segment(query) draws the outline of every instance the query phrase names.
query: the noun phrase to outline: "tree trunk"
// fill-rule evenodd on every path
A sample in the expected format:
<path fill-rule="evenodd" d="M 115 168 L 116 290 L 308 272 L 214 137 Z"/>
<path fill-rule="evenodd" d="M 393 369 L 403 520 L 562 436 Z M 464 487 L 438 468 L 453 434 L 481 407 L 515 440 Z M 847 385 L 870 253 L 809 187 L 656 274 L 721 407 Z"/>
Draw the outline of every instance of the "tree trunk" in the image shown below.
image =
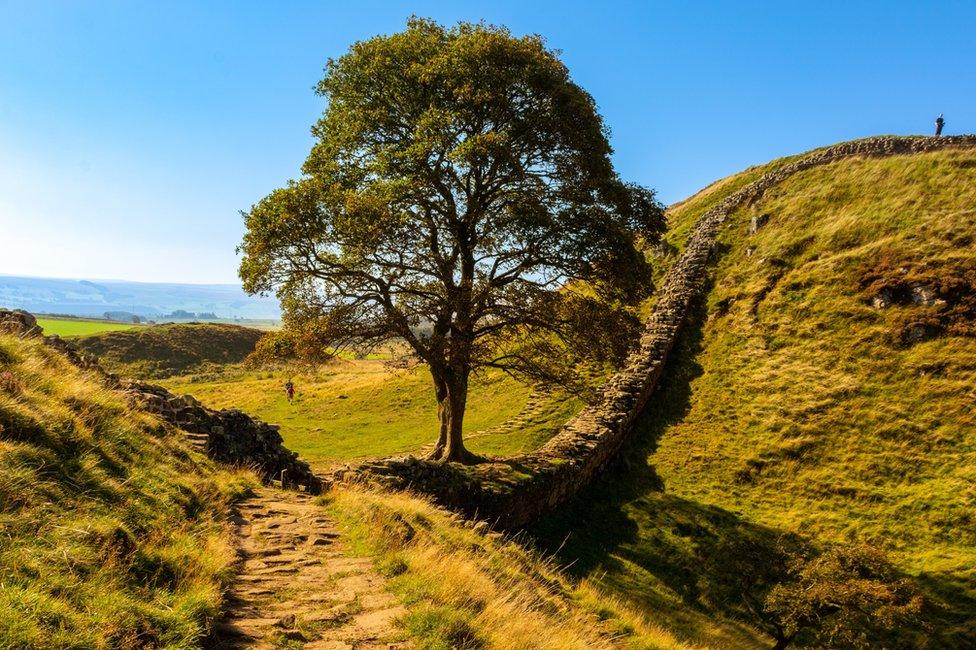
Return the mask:
<path fill-rule="evenodd" d="M 442 435 L 446 435 L 446 446 L 442 455 L 441 459 L 447 462 L 456 462 L 468 464 L 475 463 L 482 459 L 467 450 L 463 443 L 463 423 L 466 405 L 468 386 L 468 370 L 451 374 L 446 384 L 447 388 L 447 396 L 443 403 L 443 416 L 441 421 Z"/>
<path fill-rule="evenodd" d="M 427 457 L 431 460 L 439 460 L 443 457 L 448 441 L 448 428 L 447 409 L 448 391 L 446 382 L 431 368 L 431 372 L 435 387 L 435 397 L 437 401 L 438 417 L 440 426 L 439 437 L 434 449 Z"/>

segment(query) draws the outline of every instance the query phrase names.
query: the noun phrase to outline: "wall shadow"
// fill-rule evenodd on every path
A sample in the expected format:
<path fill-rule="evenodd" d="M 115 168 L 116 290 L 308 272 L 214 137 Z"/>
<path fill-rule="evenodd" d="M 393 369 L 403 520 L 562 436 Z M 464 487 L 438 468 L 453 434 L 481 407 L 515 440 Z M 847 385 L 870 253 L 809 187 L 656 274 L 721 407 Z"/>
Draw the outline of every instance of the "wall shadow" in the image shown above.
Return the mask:
<path fill-rule="evenodd" d="M 691 407 L 692 382 L 704 372 L 697 360 L 703 341 L 703 328 L 707 315 L 702 299 L 690 309 L 688 322 L 670 355 L 661 380 L 626 447 L 612 466 L 561 510 L 539 521 L 527 531 L 534 544 L 577 578 L 593 578 L 686 640 L 728 647 L 769 647 L 771 640 L 755 631 L 768 625 L 759 615 L 766 592 L 784 576 L 788 553 L 809 553 L 817 548 L 817 541 L 745 520 L 734 512 L 671 494 L 649 461 L 666 429 L 686 417 Z M 916 628 L 897 630 L 876 639 L 886 647 L 959 648 L 976 647 L 976 585 L 949 574 L 924 574 L 914 579 L 928 602 Z"/>
<path fill-rule="evenodd" d="M 673 631 L 693 641 L 717 641 L 739 646 L 762 645 L 767 642 L 754 631 L 732 621 L 757 622 L 750 609 L 757 607 L 756 594 L 762 594 L 786 560 L 783 549 L 801 542 L 781 532 L 745 521 L 732 512 L 669 494 L 649 460 L 666 428 L 686 417 L 691 405 L 691 382 L 704 371 L 696 359 L 701 349 L 706 312 L 704 300 L 698 300 L 691 308 L 688 321 L 670 355 L 657 391 L 653 394 L 633 434 L 615 462 L 604 474 L 561 510 L 541 520 L 528 531 L 543 552 L 554 556 L 569 574 L 579 578 L 601 575 L 601 582 L 637 606 L 654 612 L 654 618 L 673 625 Z M 720 633 L 712 622 L 716 618 L 729 619 L 726 631 Z"/>

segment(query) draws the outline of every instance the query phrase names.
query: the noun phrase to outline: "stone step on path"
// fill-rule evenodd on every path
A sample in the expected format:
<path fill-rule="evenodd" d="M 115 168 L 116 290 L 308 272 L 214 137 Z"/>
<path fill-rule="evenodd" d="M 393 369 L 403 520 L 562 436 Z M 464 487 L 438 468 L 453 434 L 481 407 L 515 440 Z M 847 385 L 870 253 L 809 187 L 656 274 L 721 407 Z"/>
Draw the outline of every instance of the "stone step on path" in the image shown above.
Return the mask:
<path fill-rule="evenodd" d="M 209 443 L 209 434 L 203 433 L 184 432 L 185 437 L 193 448 L 198 451 L 205 452 Z"/>
<path fill-rule="evenodd" d="M 335 525 L 314 502 L 315 497 L 305 493 L 266 487 L 238 506 L 231 518 L 239 533 L 241 561 L 237 578 L 229 595 L 226 615 L 216 627 L 210 647 L 223 649 L 238 648 L 306 648 L 310 650 L 381 650 L 404 649 L 412 646 L 397 641 L 398 631 L 393 621 L 406 611 L 385 588 L 385 580 L 375 572 L 370 559 L 347 556 Z"/>
<path fill-rule="evenodd" d="M 528 398 L 526 403 L 518 413 L 500 424 L 485 429 L 479 430 L 465 436 L 465 440 L 491 435 L 507 434 L 522 428 L 541 415 L 549 404 L 552 395 L 546 391 L 533 391 Z"/>

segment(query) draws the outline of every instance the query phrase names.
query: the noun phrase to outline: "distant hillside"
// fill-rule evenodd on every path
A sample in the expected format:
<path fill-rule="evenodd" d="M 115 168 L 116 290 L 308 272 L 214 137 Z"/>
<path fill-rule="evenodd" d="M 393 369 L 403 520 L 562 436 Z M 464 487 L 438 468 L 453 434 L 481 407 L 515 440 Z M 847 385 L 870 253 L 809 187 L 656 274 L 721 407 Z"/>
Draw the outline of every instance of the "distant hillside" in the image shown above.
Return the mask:
<path fill-rule="evenodd" d="M 225 509 L 255 481 L 245 475 L 221 469 L 201 455 L 191 452 L 181 432 L 163 426 L 158 419 L 128 405 L 122 395 L 106 389 L 96 376 L 78 369 L 60 354 L 37 341 L 0 334 L 0 586 L 0 648 L 198 648 L 221 608 L 235 555 L 231 533 L 224 521 Z"/>
<path fill-rule="evenodd" d="M 77 347 L 97 357 L 104 368 L 123 375 L 140 378 L 161 378 L 192 371 L 201 371 L 209 364 L 240 363 L 253 351 L 257 342 L 265 333 L 259 330 L 228 324 L 198 323 L 185 323 L 133 328 L 129 330 L 106 332 L 77 338 L 72 341 Z"/>
<path fill-rule="evenodd" d="M 960 149 L 906 156 L 846 159 L 795 174 L 725 222 L 719 238 L 711 287 L 683 334 L 659 390 L 648 407 L 641 435 L 623 465 L 563 512 L 540 525 L 535 533 L 582 577 L 589 577 L 635 604 L 666 614 L 669 628 L 685 639 L 709 639 L 726 648 L 758 645 L 730 624 L 736 620 L 768 631 L 756 605 L 769 588 L 769 573 L 784 539 L 816 547 L 855 542 L 881 548 L 925 596 L 925 611 L 884 643 L 890 647 L 971 647 L 976 640 L 976 492 L 976 245 L 976 150 Z M 661 274 L 673 262 L 698 217 L 738 189 L 794 159 L 782 159 L 720 181 L 670 210 L 671 231 L 655 262 Z"/>
<path fill-rule="evenodd" d="M 88 281 L 84 280 L 36 278 L 0 275 L 0 307 L 25 309 L 32 312 L 66 314 L 101 318 L 106 312 L 126 312 L 148 318 L 156 318 L 176 312 L 210 313 L 221 319 L 279 319 L 281 310 L 275 297 L 247 296 L 237 284 L 194 285 L 159 283 L 144 283 L 109 280 Z"/>

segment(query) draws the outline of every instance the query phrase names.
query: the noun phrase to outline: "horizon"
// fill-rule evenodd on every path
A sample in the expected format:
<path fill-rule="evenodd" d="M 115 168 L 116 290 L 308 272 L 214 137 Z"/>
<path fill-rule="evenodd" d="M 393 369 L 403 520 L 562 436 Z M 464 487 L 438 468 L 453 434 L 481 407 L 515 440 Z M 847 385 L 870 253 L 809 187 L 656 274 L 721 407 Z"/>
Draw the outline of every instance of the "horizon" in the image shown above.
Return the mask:
<path fill-rule="evenodd" d="M 9 278 L 39 280 L 53 280 L 87 282 L 121 283 L 136 284 L 159 284 L 185 286 L 193 286 L 202 287 L 206 286 L 223 287 L 232 287 L 240 289 L 240 282 L 175 282 L 163 280 L 133 280 L 121 278 L 74 277 L 64 276 L 49 276 L 41 275 L 19 274 L 0 272 L 0 278 Z"/>
<path fill-rule="evenodd" d="M 6 4 L 0 11 L 0 199 L 0 275 L 56 279 L 118 278 L 122 282 L 238 286 L 236 251 L 244 229 L 239 212 L 298 174 L 312 142 L 309 130 L 326 105 L 312 90 L 328 57 L 340 56 L 361 39 L 402 30 L 409 15 L 427 16 L 444 24 L 479 20 L 508 27 L 516 34 L 539 33 L 560 53 L 574 80 L 594 97 L 611 135 L 615 165 L 623 178 L 653 188 L 666 205 L 687 198 L 705 185 L 755 164 L 840 141 L 884 133 L 929 134 L 936 114 L 946 113 L 946 135 L 976 130 L 976 88 L 961 82 L 976 63 L 968 27 L 976 17 L 976 6 L 957 3 L 933 8 L 910 2 L 869 2 L 827 7 L 780 7 L 754 1 L 735 5 L 620 2 L 612 6 L 446 3 L 425 1 L 339 6 L 300 3 L 285 6 L 173 3 L 164 8 L 113 2 L 82 6 L 50 2 Z"/>
<path fill-rule="evenodd" d="M 156 318 L 174 314 L 181 311 L 203 317 L 214 313 L 218 318 L 239 319 L 278 320 L 281 315 L 280 304 L 275 296 L 247 295 L 238 283 L 201 283 L 145 282 L 120 279 L 59 278 L 0 274 L 0 308 L 23 309 L 31 313 L 64 314 L 85 317 L 107 317 L 110 311 L 145 318 Z"/>

